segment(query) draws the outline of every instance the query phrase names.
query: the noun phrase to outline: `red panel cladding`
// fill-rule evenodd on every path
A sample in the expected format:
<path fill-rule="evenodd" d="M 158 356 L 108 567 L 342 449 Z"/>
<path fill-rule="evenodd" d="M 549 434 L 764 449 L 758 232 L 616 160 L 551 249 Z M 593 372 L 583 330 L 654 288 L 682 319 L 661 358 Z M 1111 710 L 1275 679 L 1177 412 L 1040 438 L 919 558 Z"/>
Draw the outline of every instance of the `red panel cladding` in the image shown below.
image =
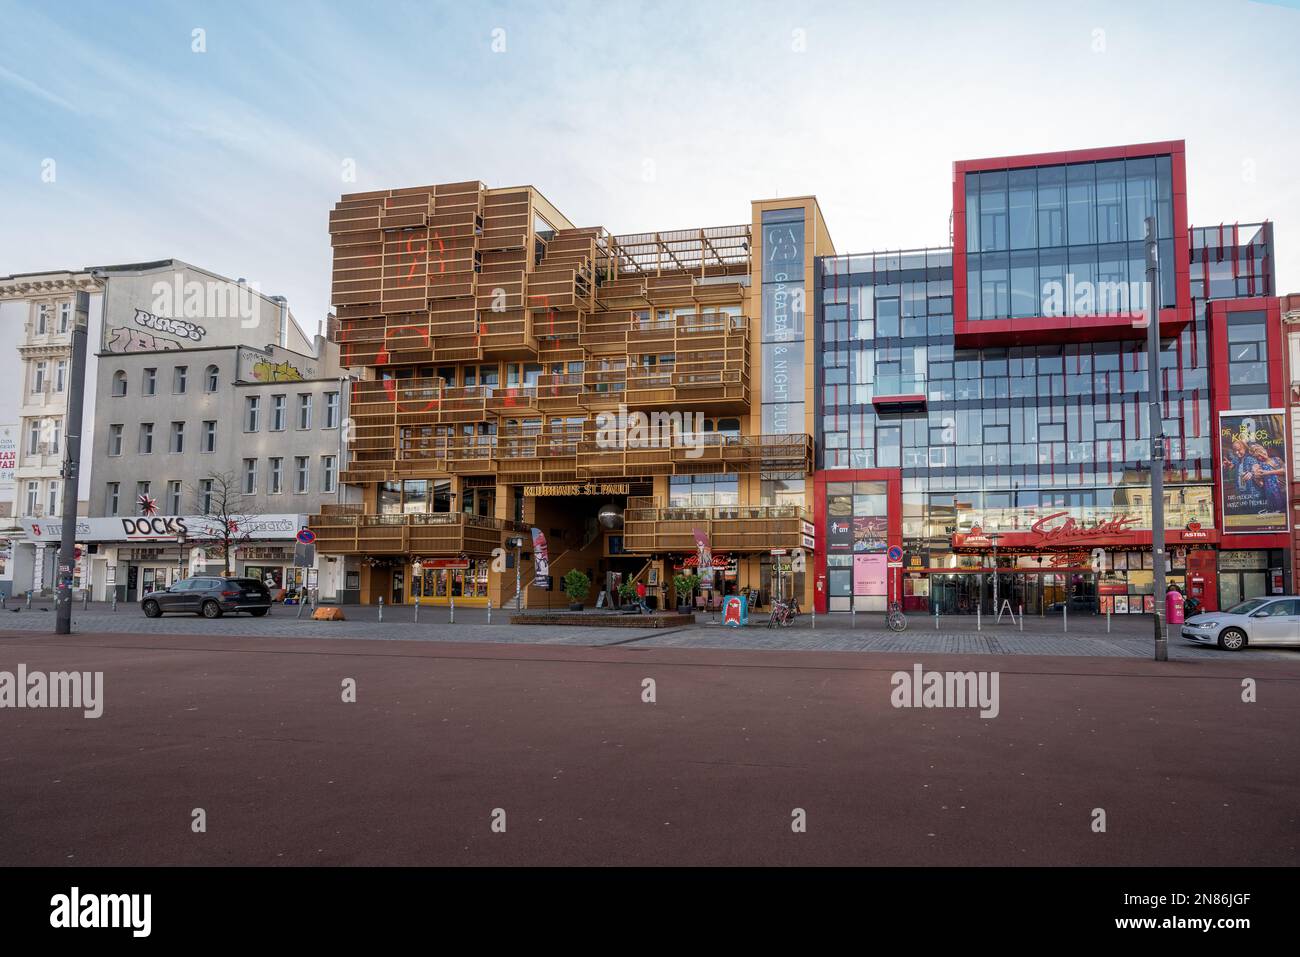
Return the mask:
<path fill-rule="evenodd" d="M 817 613 L 824 614 L 828 612 L 828 596 L 826 588 L 828 531 L 826 523 L 826 487 L 829 482 L 882 481 L 887 482 L 887 526 L 888 544 L 902 543 L 902 481 L 901 468 L 873 468 L 869 469 L 837 469 L 816 471 L 814 478 L 814 518 L 818 547 L 815 557 L 815 577 L 814 602 Z M 901 601 L 902 587 L 902 569 L 889 569 L 889 593 Z"/>
<path fill-rule="evenodd" d="M 1169 155 L 1171 159 L 1171 187 L 1174 237 L 1187 237 L 1188 224 L 1184 141 L 1174 141 L 954 162 L 953 182 L 953 306 L 955 343 L 962 348 L 1021 344 L 1032 345 L 1071 342 L 1112 341 L 1118 339 L 1142 339 L 1146 335 L 1144 325 L 1126 316 L 1038 317 L 971 321 L 967 317 L 968 300 L 966 234 L 965 173 L 995 170 L 1009 170 L 1049 165 Z M 1190 251 L 1188 242 L 1174 241 L 1175 307 L 1160 309 L 1159 319 L 1162 338 L 1176 337 L 1191 320 L 1193 316 L 1190 288 Z"/>

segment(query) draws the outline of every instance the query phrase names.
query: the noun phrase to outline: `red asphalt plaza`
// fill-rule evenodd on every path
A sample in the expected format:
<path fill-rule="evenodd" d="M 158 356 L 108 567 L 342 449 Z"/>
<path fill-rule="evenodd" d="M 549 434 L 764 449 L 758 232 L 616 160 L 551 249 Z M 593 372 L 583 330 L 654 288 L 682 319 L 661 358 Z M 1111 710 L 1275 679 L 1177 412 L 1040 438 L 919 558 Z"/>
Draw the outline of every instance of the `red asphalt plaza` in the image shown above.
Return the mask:
<path fill-rule="evenodd" d="M 88 721 L 79 710 L 0 710 L 5 746 L 0 756 L 0 865 L 465 864 L 1249 865 L 1298 863 L 1300 663 L 1258 660 L 1153 662 L 1114 659 L 645 649 L 330 640 L 80 634 L 64 637 L 0 634 L 0 669 L 103 671 L 104 716 Z M 999 714 L 983 720 L 974 709 L 895 709 L 890 702 L 893 672 L 927 669 L 1000 672 Z M 1256 703 L 1242 702 L 1243 678 L 1256 681 Z M 206 813 L 206 833 L 190 829 L 196 808 Z M 490 829 L 495 809 L 505 811 L 506 833 Z M 341 701 L 347 678 L 356 681 L 356 703 Z M 796 808 L 806 812 L 806 833 L 791 830 Z M 655 703 L 642 701 L 645 678 L 655 680 Z M 1105 833 L 1092 830 L 1098 807 L 1106 813 Z"/>

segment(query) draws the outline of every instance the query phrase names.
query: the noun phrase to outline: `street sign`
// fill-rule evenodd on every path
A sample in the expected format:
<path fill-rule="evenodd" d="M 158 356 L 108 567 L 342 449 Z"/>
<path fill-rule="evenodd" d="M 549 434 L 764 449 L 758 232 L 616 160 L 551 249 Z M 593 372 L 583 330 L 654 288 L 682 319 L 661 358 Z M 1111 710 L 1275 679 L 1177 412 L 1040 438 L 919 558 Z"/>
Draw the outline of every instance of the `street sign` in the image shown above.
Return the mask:
<path fill-rule="evenodd" d="M 774 556 L 783 556 L 788 554 L 788 549 L 771 549 L 770 554 Z"/>
<path fill-rule="evenodd" d="M 305 526 L 300 529 L 296 535 L 296 540 L 300 543 L 306 545 L 313 544 L 316 539 L 316 534 L 311 530 Z"/>
<path fill-rule="evenodd" d="M 887 556 L 889 567 L 902 567 L 903 551 L 902 547 L 898 545 L 892 545 L 888 547 Z"/>

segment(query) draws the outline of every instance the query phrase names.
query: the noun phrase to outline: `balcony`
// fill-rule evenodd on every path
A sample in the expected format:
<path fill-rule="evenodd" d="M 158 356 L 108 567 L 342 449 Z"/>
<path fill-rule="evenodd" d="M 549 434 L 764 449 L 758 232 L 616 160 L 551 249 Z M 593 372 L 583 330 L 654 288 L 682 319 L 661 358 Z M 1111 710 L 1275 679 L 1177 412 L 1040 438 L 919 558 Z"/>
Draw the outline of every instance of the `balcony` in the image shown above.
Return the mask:
<path fill-rule="evenodd" d="M 629 508 L 625 511 L 624 546 L 628 552 L 643 554 L 679 553 L 688 554 L 696 551 L 695 529 L 705 531 L 713 552 L 746 553 L 765 553 L 774 548 L 796 549 L 803 546 L 805 532 L 812 519 L 803 508 L 796 506 L 717 506 L 709 508 Z"/>
<path fill-rule="evenodd" d="M 474 557 L 490 557 L 494 549 L 500 547 L 504 533 L 515 530 L 515 524 L 496 519 L 458 513 L 364 514 L 360 505 L 336 507 L 311 517 L 310 526 L 317 536 L 316 545 L 321 552 L 330 554 L 389 555 L 463 555 Z"/>
<path fill-rule="evenodd" d="M 875 380 L 871 404 L 880 412 L 904 412 L 925 411 L 927 404 L 927 378 L 923 375 L 878 375 Z"/>

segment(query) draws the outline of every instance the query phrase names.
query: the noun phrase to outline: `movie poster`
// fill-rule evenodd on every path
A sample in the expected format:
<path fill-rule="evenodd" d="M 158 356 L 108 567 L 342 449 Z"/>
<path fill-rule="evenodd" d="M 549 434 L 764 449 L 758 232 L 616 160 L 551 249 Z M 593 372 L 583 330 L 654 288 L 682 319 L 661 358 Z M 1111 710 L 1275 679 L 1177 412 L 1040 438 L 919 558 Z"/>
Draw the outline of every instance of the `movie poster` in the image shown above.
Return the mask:
<path fill-rule="evenodd" d="M 1224 412 L 1220 414 L 1219 427 L 1223 529 L 1225 533 L 1250 533 L 1288 530 L 1288 522 L 1285 415 L 1283 410 L 1268 410 Z"/>

